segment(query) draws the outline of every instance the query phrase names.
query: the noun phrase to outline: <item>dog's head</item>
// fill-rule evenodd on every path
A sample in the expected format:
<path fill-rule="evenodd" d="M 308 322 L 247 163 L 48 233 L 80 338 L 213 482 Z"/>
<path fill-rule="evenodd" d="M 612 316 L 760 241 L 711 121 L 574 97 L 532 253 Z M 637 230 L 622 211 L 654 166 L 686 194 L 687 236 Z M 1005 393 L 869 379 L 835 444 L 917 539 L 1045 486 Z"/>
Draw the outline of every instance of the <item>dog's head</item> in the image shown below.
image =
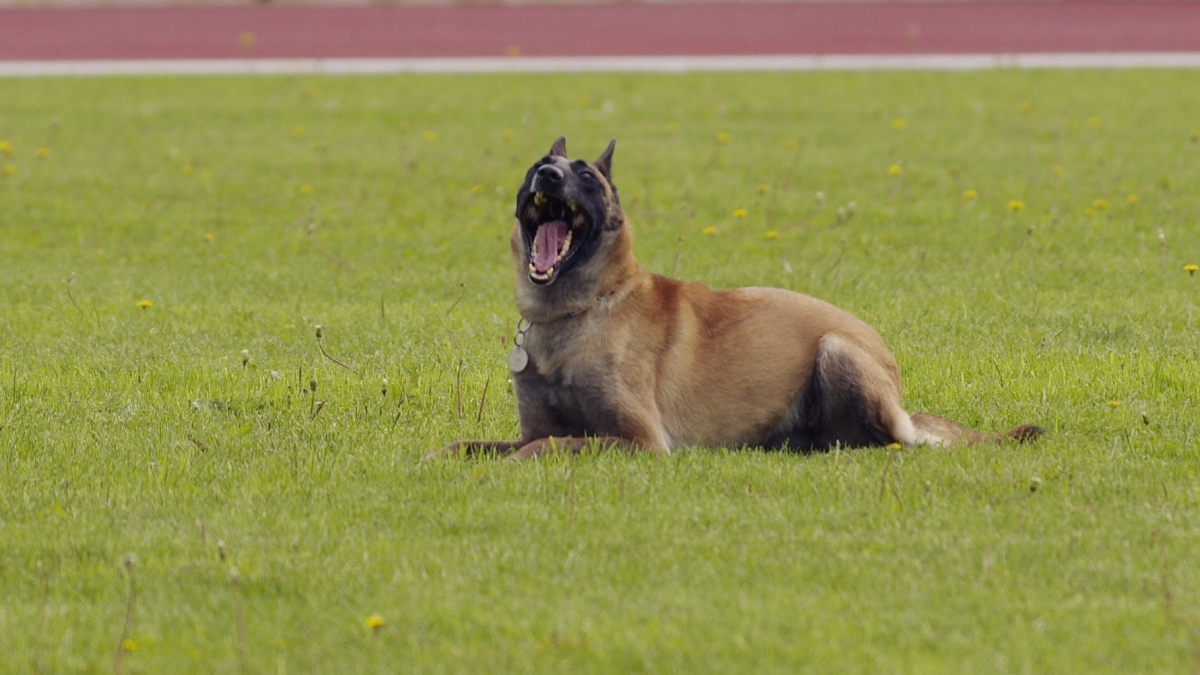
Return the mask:
<path fill-rule="evenodd" d="M 565 138 L 559 138 L 553 145 L 548 155 L 533 164 L 517 194 L 516 213 L 517 222 L 511 242 L 518 267 L 519 286 L 545 287 L 554 284 L 582 288 L 595 285 L 612 261 L 613 245 L 624 233 L 624 215 L 610 174 L 615 139 L 595 162 L 568 159 Z"/>

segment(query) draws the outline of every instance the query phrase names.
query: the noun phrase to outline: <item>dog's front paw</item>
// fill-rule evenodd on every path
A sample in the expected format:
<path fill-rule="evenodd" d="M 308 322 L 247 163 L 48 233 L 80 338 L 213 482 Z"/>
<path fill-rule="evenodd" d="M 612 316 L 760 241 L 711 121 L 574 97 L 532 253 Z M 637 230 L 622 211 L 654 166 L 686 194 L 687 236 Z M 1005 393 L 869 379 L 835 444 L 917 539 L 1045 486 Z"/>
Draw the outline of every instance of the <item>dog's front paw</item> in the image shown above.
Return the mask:
<path fill-rule="evenodd" d="M 428 461 L 444 457 L 454 457 L 458 458 L 478 456 L 484 454 L 491 454 L 506 455 L 522 445 L 522 441 L 461 440 L 449 444 L 438 450 L 425 455 L 424 460 Z"/>

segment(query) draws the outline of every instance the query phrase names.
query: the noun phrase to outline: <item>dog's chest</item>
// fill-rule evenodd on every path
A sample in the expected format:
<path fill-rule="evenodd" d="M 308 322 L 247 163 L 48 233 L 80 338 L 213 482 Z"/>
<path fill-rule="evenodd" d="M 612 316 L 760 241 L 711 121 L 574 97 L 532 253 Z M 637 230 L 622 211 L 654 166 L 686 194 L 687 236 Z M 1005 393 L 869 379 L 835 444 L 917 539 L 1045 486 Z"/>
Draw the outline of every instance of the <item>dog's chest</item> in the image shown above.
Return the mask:
<path fill-rule="evenodd" d="M 616 401 L 616 383 L 612 377 L 612 371 L 605 366 L 607 358 L 593 350 L 568 348 L 556 350 L 545 342 L 534 339 L 529 342 L 529 363 L 522 371 L 513 373 L 514 387 L 523 424 L 544 427 L 547 434 L 553 433 L 562 434 L 614 435 L 620 433 Z"/>

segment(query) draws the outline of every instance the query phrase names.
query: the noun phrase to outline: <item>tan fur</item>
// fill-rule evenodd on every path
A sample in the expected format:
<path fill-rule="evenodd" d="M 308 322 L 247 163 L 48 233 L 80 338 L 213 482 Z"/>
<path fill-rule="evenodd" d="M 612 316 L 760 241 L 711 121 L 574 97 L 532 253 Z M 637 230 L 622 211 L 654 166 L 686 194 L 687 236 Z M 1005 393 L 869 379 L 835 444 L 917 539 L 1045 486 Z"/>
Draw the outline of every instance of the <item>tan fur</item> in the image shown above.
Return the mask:
<path fill-rule="evenodd" d="M 814 436 L 814 448 L 834 442 L 863 446 L 889 443 L 945 445 L 993 440 L 930 414 L 907 414 L 902 407 L 899 371 L 894 358 L 874 329 L 850 314 L 821 300 L 781 289 L 751 288 L 720 290 L 645 273 L 634 258 L 631 227 L 621 214 L 617 226 L 602 232 L 596 253 L 551 286 L 536 286 L 527 278 L 528 255 L 517 224 L 510 239 L 517 269 L 516 302 L 521 315 L 532 323 L 525 337 L 531 366 L 515 377 L 521 421 L 522 438 L 513 442 L 465 441 L 446 447 L 449 452 L 492 451 L 524 457 L 555 451 L 579 452 L 591 446 L 668 452 L 674 448 L 698 445 L 731 447 L 768 444 L 804 424 L 796 418 L 815 408 L 826 412 L 829 434 Z M 1041 432 L 1035 427 L 1018 427 L 1007 435 L 1025 441 Z M 562 421 L 572 410 L 592 420 L 575 429 Z M 556 145 L 548 160 L 566 167 L 565 142 Z M 609 209 L 622 214 L 609 180 L 603 184 Z M 849 429 L 842 439 L 834 430 Z M 814 405 L 800 405 L 811 396 Z"/>

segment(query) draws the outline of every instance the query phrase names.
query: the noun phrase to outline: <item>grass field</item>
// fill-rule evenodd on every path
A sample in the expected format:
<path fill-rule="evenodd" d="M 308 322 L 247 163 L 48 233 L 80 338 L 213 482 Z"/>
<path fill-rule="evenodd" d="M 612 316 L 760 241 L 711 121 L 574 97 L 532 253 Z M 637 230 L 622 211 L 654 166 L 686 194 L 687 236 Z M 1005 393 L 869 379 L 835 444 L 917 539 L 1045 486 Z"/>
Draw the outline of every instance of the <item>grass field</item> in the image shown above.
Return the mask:
<path fill-rule="evenodd" d="M 1184 268 L 1200 261 L 1200 72 L 995 72 L 963 74 L 197 78 L 0 80 L 0 655 L 0 672 L 246 673 L 257 672 L 1033 672 L 1200 673 L 1200 280 Z M 616 135 L 614 171 L 646 268 L 719 286 L 778 285 L 826 298 L 873 324 L 894 349 L 905 378 L 907 409 L 933 411 L 985 431 L 1036 422 L 1050 431 L 1037 445 L 945 450 L 856 450 L 807 455 L 697 448 L 662 459 L 613 455 L 519 463 L 419 459 L 456 437 L 515 437 L 517 424 L 504 361 L 515 323 L 507 235 L 516 186 L 557 135 L 590 160 Z"/>

